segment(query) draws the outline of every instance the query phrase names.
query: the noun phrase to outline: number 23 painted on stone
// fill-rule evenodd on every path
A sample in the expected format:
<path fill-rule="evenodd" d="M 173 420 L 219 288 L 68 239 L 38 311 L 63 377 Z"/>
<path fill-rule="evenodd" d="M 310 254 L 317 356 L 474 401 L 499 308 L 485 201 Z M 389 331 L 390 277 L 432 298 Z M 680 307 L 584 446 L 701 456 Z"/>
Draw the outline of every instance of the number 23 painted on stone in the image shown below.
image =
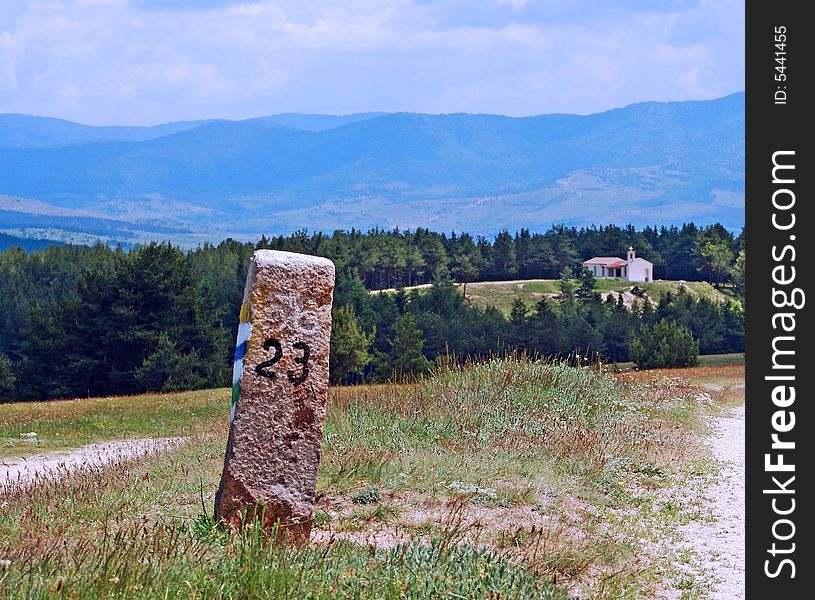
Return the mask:
<path fill-rule="evenodd" d="M 270 338 L 263 343 L 263 348 L 266 350 L 274 349 L 275 353 L 271 359 L 262 362 L 257 365 L 254 370 L 257 375 L 263 376 L 275 380 L 278 375 L 270 368 L 280 361 L 283 355 L 282 345 L 278 339 Z M 294 358 L 295 363 L 302 365 L 302 369 L 300 374 L 296 374 L 292 370 L 287 371 L 287 378 L 293 385 L 297 386 L 304 382 L 308 376 L 309 372 L 308 362 L 310 355 L 310 351 L 309 346 L 300 340 L 292 345 L 293 348 L 302 352 L 302 356 Z"/>

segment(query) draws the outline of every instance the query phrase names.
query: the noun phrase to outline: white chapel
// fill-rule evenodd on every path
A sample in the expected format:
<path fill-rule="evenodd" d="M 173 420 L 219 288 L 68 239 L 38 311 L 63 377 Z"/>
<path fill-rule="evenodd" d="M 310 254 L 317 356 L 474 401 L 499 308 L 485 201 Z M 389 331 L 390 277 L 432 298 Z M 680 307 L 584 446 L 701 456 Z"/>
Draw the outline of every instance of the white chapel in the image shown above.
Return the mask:
<path fill-rule="evenodd" d="M 629 246 L 627 254 L 627 260 L 615 257 L 594 257 L 588 260 L 583 263 L 592 273 L 596 278 L 623 278 L 633 282 L 649 282 L 653 281 L 653 263 L 642 258 L 636 257 L 633 247 Z"/>

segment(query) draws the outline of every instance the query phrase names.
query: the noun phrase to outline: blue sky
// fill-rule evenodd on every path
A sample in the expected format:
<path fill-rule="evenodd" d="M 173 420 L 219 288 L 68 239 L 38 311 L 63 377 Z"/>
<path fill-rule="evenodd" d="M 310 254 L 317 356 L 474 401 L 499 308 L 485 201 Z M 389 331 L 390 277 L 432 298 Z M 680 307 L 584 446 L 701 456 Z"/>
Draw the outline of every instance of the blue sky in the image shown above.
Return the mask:
<path fill-rule="evenodd" d="M 744 0 L 352 0 L 333 2 L 317 0 L 0 0 L 0 111 L 61 117 L 89 124 L 143 124 L 216 117 L 236 119 L 283 112 L 315 112 L 337 114 L 366 111 L 475 112 L 526 115 L 556 112 L 586 114 L 647 100 L 709 99 L 744 90 Z"/>

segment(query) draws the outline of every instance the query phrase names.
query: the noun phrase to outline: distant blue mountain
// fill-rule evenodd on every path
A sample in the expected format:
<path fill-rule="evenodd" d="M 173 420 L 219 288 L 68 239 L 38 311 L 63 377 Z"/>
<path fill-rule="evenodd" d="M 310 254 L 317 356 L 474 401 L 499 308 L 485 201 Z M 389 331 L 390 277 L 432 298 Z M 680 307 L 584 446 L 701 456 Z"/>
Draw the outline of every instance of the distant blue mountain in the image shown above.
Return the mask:
<path fill-rule="evenodd" d="M 97 142 L 122 141 L 142 141 L 164 136 L 194 128 L 213 121 L 190 121 L 170 123 L 150 127 L 128 126 L 103 126 L 97 127 L 84 125 L 61 119 L 13 114 L 0 114 L 0 148 L 40 148 L 79 145 Z"/>
<path fill-rule="evenodd" d="M 192 121 L 182 121 L 150 126 L 89 126 L 61 119 L 15 114 L 0 114 L 0 149 L 25 148 L 40 148 L 79 145 L 98 142 L 129 141 L 145 141 L 196 128 L 203 125 L 219 121 L 215 119 Z M 276 124 L 284 127 L 309 131 L 323 131 L 351 123 L 382 116 L 387 113 L 370 112 L 338 116 L 316 114 L 284 113 L 251 119 L 249 121 L 260 121 Z"/>
<path fill-rule="evenodd" d="M 94 128 L 58 120 L 13 116 L 0 116 L 0 194 L 40 200 L 61 209 L 95 211 L 95 216 L 171 226 L 177 231 L 241 234 L 373 226 L 413 228 L 417 226 L 488 233 L 522 227 L 540 229 L 552 224 L 670 224 L 693 220 L 699 223 L 719 221 L 734 229 L 743 226 L 744 180 L 744 93 L 710 101 L 644 103 L 589 116 L 553 115 L 519 118 L 491 115 L 456 114 L 446 115 L 368 113 L 344 116 L 284 114 L 235 122 L 223 120 L 167 124 L 149 128 Z"/>
<path fill-rule="evenodd" d="M 258 118 L 256 119 L 271 122 L 276 124 L 306 131 L 324 131 L 351 123 L 372 119 L 387 114 L 382 112 L 367 112 L 365 113 L 357 113 L 346 115 L 333 115 L 290 113 L 284 113 Z"/>

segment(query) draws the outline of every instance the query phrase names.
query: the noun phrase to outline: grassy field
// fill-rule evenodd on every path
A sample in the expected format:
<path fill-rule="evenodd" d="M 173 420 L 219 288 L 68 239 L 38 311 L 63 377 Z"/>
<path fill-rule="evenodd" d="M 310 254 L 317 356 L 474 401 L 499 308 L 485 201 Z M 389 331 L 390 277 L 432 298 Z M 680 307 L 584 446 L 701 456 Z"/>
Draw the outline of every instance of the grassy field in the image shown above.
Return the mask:
<path fill-rule="evenodd" d="M 126 437 L 188 435 L 188 444 L 160 455 L 86 470 L 24 488 L 3 484 L 0 492 L 0 598 L 564 598 L 576 593 L 604 599 L 658 596 L 670 588 L 683 597 L 700 597 L 706 586 L 684 568 L 695 559 L 676 550 L 676 527 L 689 520 L 707 517 L 698 502 L 666 499 L 665 493 L 678 482 L 716 471 L 700 444 L 704 416 L 743 393 L 743 367 L 613 374 L 596 370 L 505 359 L 441 372 L 416 385 L 364 386 L 331 390 L 318 483 L 319 499 L 311 545 L 291 549 L 267 543 L 251 527 L 237 535 L 213 526 L 209 518 L 220 472 L 227 432 L 228 390 L 216 390 L 167 395 L 78 400 L 46 404 L 0 405 L 0 427 L 6 456 L 35 452 L 18 433 L 37 432 L 38 451 Z"/>
<path fill-rule="evenodd" d="M 534 279 L 530 280 L 495 282 L 473 282 L 466 285 L 467 299 L 481 306 L 494 306 L 508 315 L 514 300 L 519 298 L 532 306 L 542 298 L 560 293 L 559 280 Z M 721 300 L 733 297 L 730 291 L 726 289 L 720 291 L 707 282 L 658 281 L 647 283 L 632 283 L 625 279 L 611 278 L 607 279 L 597 279 L 596 290 L 602 294 L 610 292 L 623 293 L 630 293 L 631 289 L 635 285 L 642 289 L 650 300 L 655 303 L 667 292 L 676 293 L 680 288 L 684 288 L 694 297 L 703 297 Z M 457 288 L 463 292 L 464 285 L 456 283 Z M 420 289 L 430 286 L 415 286 Z"/>
<path fill-rule="evenodd" d="M 743 367 L 745 364 L 745 353 L 731 353 L 727 354 L 703 355 L 699 356 L 699 367 L 730 367 L 739 366 Z"/>
<path fill-rule="evenodd" d="M 94 442 L 128 438 L 169 437 L 187 435 L 191 431 L 221 428 L 228 396 L 227 390 L 206 390 L 173 394 L 150 394 L 126 397 L 113 397 L 29 403 L 0 404 L 0 458 L 77 447 Z M 36 437 L 20 437 L 26 433 L 37 433 Z"/>

